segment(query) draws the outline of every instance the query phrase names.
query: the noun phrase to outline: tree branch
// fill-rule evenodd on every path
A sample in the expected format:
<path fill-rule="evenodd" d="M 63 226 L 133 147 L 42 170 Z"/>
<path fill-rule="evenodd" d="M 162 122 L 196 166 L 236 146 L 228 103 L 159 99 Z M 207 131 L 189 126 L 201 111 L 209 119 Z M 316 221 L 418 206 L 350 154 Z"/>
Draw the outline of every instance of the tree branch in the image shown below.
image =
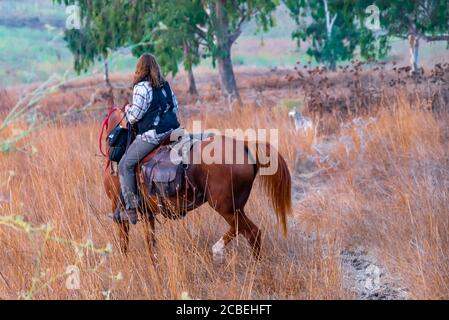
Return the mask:
<path fill-rule="evenodd" d="M 206 40 L 207 36 L 206 37 L 207 32 L 207 28 L 206 30 L 201 29 L 201 27 L 197 25 L 194 26 L 195 31 L 199 36 L 201 38 L 205 40 Z"/>
<path fill-rule="evenodd" d="M 337 17 L 337 14 L 335 14 L 330 23 L 330 29 L 329 27 L 330 32 L 332 31 L 333 27 L 334 24 Z"/>
<path fill-rule="evenodd" d="M 241 10 L 241 17 L 238 23 L 237 24 L 236 30 L 231 34 L 229 39 L 231 46 L 241 34 L 242 33 L 242 29 L 241 29 L 243 24 L 253 13 L 252 11 L 245 13 L 245 11 L 243 10 Z"/>
<path fill-rule="evenodd" d="M 327 0 L 323 0 L 324 7 L 326 18 L 326 28 L 328 39 L 329 37 L 330 39 L 333 27 L 333 26 L 337 17 L 337 14 L 335 14 L 331 20 L 330 15 L 330 13 L 328 8 L 328 4 Z"/>
<path fill-rule="evenodd" d="M 420 3 L 419 6 L 424 12 L 429 20 L 430 21 L 432 20 L 432 16 L 430 12 L 428 7 L 423 3 Z"/>

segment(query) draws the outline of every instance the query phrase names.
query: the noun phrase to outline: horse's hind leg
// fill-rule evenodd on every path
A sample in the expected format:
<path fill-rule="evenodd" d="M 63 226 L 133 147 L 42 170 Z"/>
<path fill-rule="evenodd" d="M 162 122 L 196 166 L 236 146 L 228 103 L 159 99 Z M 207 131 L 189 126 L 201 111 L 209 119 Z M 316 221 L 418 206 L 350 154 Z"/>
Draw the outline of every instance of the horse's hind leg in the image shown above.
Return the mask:
<path fill-rule="evenodd" d="M 234 221 L 230 223 L 228 222 L 230 226 L 229 230 L 212 246 L 213 260 L 216 262 L 222 262 L 224 258 L 224 249 L 227 244 L 233 239 L 234 239 L 237 234 Z M 229 218 L 230 220 L 234 220 L 233 215 L 234 214 L 229 215 L 233 217 L 228 217 L 228 219 L 226 219 L 225 215 L 223 215 L 225 218 L 227 222 Z"/>
<path fill-rule="evenodd" d="M 249 243 L 252 249 L 253 249 L 253 253 L 256 258 L 259 258 L 261 245 L 261 234 L 259 229 L 245 214 L 243 210 L 238 210 L 234 213 L 228 213 L 226 214 L 220 213 L 230 226 L 230 228 L 226 234 L 212 247 L 214 261 L 219 262 L 223 260 L 224 254 L 224 249 L 227 244 L 239 233 L 243 234 Z"/>
<path fill-rule="evenodd" d="M 260 230 L 245 214 L 243 210 L 237 212 L 238 218 L 238 229 L 239 233 L 243 234 L 249 243 L 253 251 L 253 254 L 256 259 L 260 259 L 261 241 L 261 234 Z"/>

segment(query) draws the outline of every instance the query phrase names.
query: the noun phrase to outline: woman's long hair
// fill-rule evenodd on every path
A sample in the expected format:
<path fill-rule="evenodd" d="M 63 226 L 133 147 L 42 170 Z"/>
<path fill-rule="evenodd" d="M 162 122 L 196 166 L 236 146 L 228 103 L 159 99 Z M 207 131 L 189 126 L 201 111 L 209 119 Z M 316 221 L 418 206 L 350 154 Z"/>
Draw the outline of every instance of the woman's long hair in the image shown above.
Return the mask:
<path fill-rule="evenodd" d="M 159 64 L 157 63 L 156 59 L 153 55 L 149 54 L 143 54 L 139 59 L 137 63 L 133 82 L 133 86 L 142 81 L 149 81 L 152 87 L 160 87 L 165 83 L 165 79 L 162 75 Z"/>

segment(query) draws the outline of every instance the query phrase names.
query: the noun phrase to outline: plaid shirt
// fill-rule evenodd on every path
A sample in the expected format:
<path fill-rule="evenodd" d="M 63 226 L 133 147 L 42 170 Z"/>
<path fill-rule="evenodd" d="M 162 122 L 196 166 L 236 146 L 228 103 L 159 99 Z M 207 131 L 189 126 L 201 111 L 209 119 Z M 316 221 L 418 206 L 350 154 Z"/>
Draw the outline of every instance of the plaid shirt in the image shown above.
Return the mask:
<path fill-rule="evenodd" d="M 128 110 L 126 114 L 127 119 L 129 123 L 134 124 L 140 121 L 149 108 L 152 100 L 153 95 L 153 91 L 151 86 L 148 81 L 142 81 L 135 85 L 133 91 L 133 100 L 132 104 Z M 165 133 L 157 134 L 155 130 L 151 129 L 139 136 L 141 139 L 150 143 L 159 143 L 161 138 L 166 135 Z M 172 91 L 173 100 L 174 106 L 173 112 L 177 113 L 178 107 L 178 103 L 176 97 Z M 157 116 L 153 124 L 156 126 L 160 120 L 159 116 Z M 162 90 L 163 94 L 167 96 L 166 92 Z"/>

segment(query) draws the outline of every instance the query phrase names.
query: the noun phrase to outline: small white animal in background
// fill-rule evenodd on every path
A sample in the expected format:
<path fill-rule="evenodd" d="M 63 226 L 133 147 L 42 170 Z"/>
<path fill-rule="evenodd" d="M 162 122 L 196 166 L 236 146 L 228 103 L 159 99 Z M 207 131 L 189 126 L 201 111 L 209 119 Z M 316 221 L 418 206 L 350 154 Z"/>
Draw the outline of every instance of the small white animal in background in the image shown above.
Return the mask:
<path fill-rule="evenodd" d="M 300 130 L 304 131 L 313 130 L 313 122 L 310 118 L 302 116 L 300 112 L 295 109 L 288 113 L 289 117 L 290 117 L 294 120 L 296 130 Z"/>

